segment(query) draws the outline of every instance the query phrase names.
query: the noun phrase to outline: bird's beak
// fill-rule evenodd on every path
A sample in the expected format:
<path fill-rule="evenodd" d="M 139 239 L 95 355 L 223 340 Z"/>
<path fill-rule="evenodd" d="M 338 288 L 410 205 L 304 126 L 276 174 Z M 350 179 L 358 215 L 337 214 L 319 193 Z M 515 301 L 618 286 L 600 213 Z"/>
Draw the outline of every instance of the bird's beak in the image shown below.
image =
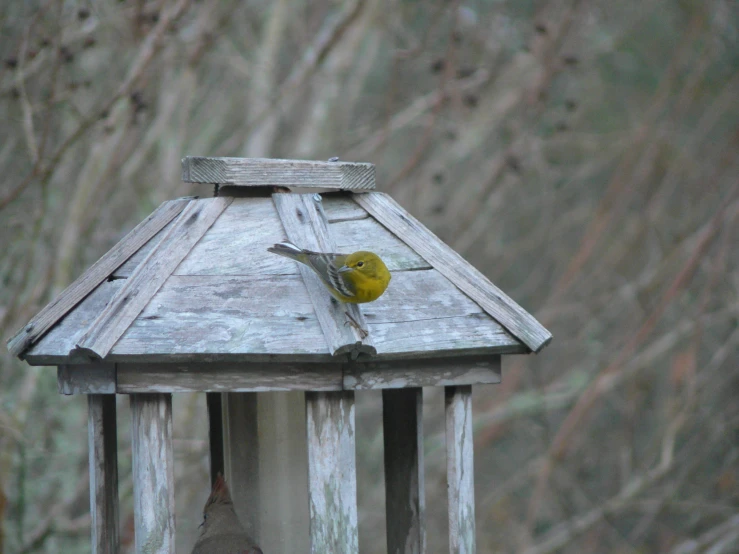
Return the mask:
<path fill-rule="evenodd" d="M 353 271 L 353 268 L 352 268 L 345 265 L 338 269 L 339 274 L 340 273 L 349 272 L 349 271 Z"/>

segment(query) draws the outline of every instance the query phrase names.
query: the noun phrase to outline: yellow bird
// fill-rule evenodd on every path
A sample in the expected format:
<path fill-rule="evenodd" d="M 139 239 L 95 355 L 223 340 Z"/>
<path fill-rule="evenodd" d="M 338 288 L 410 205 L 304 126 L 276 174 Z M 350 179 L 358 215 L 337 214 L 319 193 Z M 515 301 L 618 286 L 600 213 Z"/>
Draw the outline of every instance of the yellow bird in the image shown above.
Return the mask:
<path fill-rule="evenodd" d="M 347 303 L 364 303 L 373 301 L 380 297 L 386 290 L 392 276 L 380 257 L 372 252 L 364 251 L 358 251 L 351 254 L 322 253 L 304 250 L 289 242 L 285 241 L 267 249 L 268 251 L 292 259 L 309 267 L 316 273 L 329 291 L 337 300 Z"/>

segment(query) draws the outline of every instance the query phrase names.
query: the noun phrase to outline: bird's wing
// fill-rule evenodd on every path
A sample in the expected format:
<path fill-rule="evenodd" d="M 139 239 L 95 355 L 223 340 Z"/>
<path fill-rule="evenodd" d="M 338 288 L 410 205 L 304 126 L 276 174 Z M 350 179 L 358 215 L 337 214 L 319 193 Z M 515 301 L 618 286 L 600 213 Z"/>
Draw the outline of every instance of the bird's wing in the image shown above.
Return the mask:
<path fill-rule="evenodd" d="M 337 270 L 345 264 L 346 255 L 340 254 L 328 253 L 306 252 L 310 265 L 319 275 L 325 283 L 346 297 L 354 297 L 356 292 L 352 283 L 344 278 L 344 276 Z"/>

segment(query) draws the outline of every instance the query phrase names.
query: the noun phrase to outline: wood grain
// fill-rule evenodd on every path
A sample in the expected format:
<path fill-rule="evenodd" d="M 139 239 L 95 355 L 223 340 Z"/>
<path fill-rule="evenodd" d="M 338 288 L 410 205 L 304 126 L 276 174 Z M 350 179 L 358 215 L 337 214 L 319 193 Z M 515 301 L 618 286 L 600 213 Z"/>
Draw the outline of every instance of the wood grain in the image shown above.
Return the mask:
<path fill-rule="evenodd" d="M 375 192 L 355 195 L 354 200 L 376 219 L 404 241 L 493 317 L 514 336 L 523 342 L 534 352 L 538 352 L 551 341 L 552 334 L 534 318 L 491 282 L 479 271 L 443 242 L 392 199 L 389 195 Z"/>
<path fill-rule="evenodd" d="M 354 359 L 361 354 L 374 355 L 376 350 L 370 335 L 362 336 L 354 326 L 347 324 L 347 311 L 361 329 L 368 330 L 367 324 L 358 305 L 340 303 L 333 298 L 315 273 L 303 264 L 297 264 L 315 311 L 316 316 L 323 332 L 329 351 L 334 357 L 348 354 Z M 336 252 L 335 244 L 329 232 L 328 222 L 323 209 L 321 196 L 317 194 L 304 194 L 278 193 L 273 195 L 274 202 L 288 238 L 294 243 L 305 249 L 321 252 Z"/>
<path fill-rule="evenodd" d="M 98 359 L 105 358 L 115 344 L 169 276 L 232 200 L 227 198 L 211 198 L 191 202 L 182 212 L 177 221 L 161 241 L 140 264 L 118 293 L 101 313 L 78 343 L 75 349 Z"/>
<path fill-rule="evenodd" d="M 342 364 L 256 364 L 230 363 L 186 364 L 171 363 L 153 364 L 123 364 L 118 364 L 118 373 L 117 392 L 125 394 L 155 392 L 249 392 L 303 390 L 314 390 L 333 391 L 342 389 Z"/>
<path fill-rule="evenodd" d="M 131 362 L 136 361 L 271 361 L 275 362 L 332 360 L 303 282 L 299 275 L 262 277 L 171 276 L 116 344 L 108 356 L 107 361 Z M 429 270 L 427 277 L 424 271 L 396 272 L 386 293 L 375 302 L 364 305 L 363 309 L 380 358 L 407 358 L 454 354 L 465 355 L 527 352 L 527 348 L 508 334 L 496 322 L 434 270 Z M 71 331 L 82 312 L 74 311 L 27 354 L 27 361 L 34 364 L 68 364 L 67 354 L 77 335 Z M 101 299 L 88 298 L 82 306 L 92 301 L 87 319 L 99 312 L 105 304 L 104 293 L 110 295 L 110 291 L 95 291 Z M 120 287 L 121 281 L 112 281 L 102 287 Z"/>
<path fill-rule="evenodd" d="M 90 503 L 92 546 L 92 554 L 118 554 L 120 545 L 118 485 L 116 407 L 116 398 L 114 394 L 89 394 L 88 399 L 88 434 L 90 482 Z"/>
<path fill-rule="evenodd" d="M 198 392 L 257 392 L 297 390 L 312 391 L 364 390 L 415 387 L 500 383 L 500 356 L 475 356 L 467 358 L 454 356 L 446 358 L 342 363 L 252 363 L 230 362 L 184 363 L 116 363 L 116 392 L 122 394 Z"/>
<path fill-rule="evenodd" d="M 306 392 L 306 417 L 308 462 L 311 554 L 337 553 L 358 554 L 355 431 L 354 393 L 349 391 L 336 392 Z"/>
<path fill-rule="evenodd" d="M 80 303 L 70 311 L 25 353 L 25 360 L 32 365 L 54 365 L 74 363 L 69 354 L 80 339 L 114 296 L 124 284 L 126 280 L 115 280 L 113 281 L 104 281 L 95 289 Z M 89 363 L 89 357 L 85 356 L 83 360 L 77 360 L 81 363 Z"/>
<path fill-rule="evenodd" d="M 383 390 L 383 421 L 387 540 L 387 554 L 424 554 L 426 550 L 423 436 L 422 401 L 422 388 L 412 388 Z"/>
<path fill-rule="evenodd" d="M 172 276 L 116 344 L 107 358 L 111 361 L 182 361 L 186 360 L 275 361 L 320 361 L 331 358 L 311 301 L 299 275 L 265 277 L 255 276 L 221 278 L 216 276 Z M 378 301 L 364 305 L 366 318 L 379 355 L 390 357 L 426 357 L 437 354 L 505 353 L 526 351 L 526 347 L 513 338 L 475 304 L 448 285 L 462 300 L 450 303 L 444 293 L 446 280 L 440 278 L 435 289 L 435 276 L 429 276 L 422 295 L 410 294 L 419 272 L 397 272 L 388 290 Z"/>
<path fill-rule="evenodd" d="M 130 277 L 143 260 L 147 258 L 151 251 L 161 242 L 162 238 L 168 234 L 170 227 L 176 223 L 174 219 L 168 223 L 136 252 L 123 264 L 114 271 L 111 276 L 114 279 L 124 279 Z"/>
<path fill-rule="evenodd" d="M 375 165 L 368 163 L 346 162 L 340 161 L 334 162 L 256 158 L 194 157 L 188 156 L 182 160 L 182 180 L 186 182 L 199 183 L 215 183 L 236 186 L 252 187 L 279 186 L 283 187 L 320 188 L 346 190 L 371 190 L 375 188 Z"/>
<path fill-rule="evenodd" d="M 448 510 L 449 524 L 449 554 L 474 554 L 476 550 L 474 486 L 473 441 L 473 429 L 471 396 L 472 390 L 470 386 L 458 386 L 445 388 L 446 434 L 447 468 Z"/>
<path fill-rule="evenodd" d="M 93 291 L 121 265 L 182 211 L 191 199 L 182 198 L 165 202 L 148 217 L 137 226 L 34 317 L 24 328 L 18 331 L 8 342 L 8 349 L 12 355 L 22 357 L 24 352 L 37 341 L 63 317 Z"/>
<path fill-rule="evenodd" d="M 439 358 L 431 360 L 412 360 L 347 364 L 344 369 L 343 383 L 346 390 L 364 390 L 409 388 L 431 386 L 442 386 L 484 384 L 496 384 L 501 382 L 501 369 L 500 356 L 471 357 L 467 358 L 455 356 L 448 358 Z"/>
<path fill-rule="evenodd" d="M 88 364 L 74 365 L 66 364 L 58 366 L 58 387 L 59 393 L 64 395 L 85 394 L 115 394 L 116 390 L 116 371 L 115 364 Z"/>
<path fill-rule="evenodd" d="M 174 462 L 172 442 L 172 399 L 170 394 L 143 394 L 131 396 L 131 412 L 133 496 L 135 547 L 137 553 L 158 554 L 175 554 L 175 542 Z"/>
<path fill-rule="evenodd" d="M 175 271 L 175 275 L 245 275 L 268 274 L 299 274 L 298 266 L 267 251 L 268 247 L 287 238 L 274 204 L 270 198 L 236 198 L 209 230 Z M 364 249 L 379 253 L 391 271 L 399 270 L 431 268 L 428 263 L 383 226 L 369 217 L 367 213 L 351 199 L 340 193 L 322 194 L 324 211 L 329 222 L 329 232 L 335 243 L 336 252 L 348 253 Z"/>

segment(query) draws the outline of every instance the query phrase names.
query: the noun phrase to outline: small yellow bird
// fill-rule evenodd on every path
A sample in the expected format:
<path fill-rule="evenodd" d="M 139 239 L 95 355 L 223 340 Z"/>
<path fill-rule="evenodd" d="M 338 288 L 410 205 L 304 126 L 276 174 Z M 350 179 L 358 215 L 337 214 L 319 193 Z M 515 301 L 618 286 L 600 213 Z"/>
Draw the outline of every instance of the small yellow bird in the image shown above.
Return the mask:
<path fill-rule="evenodd" d="M 373 301 L 380 297 L 386 290 L 392 276 L 380 257 L 372 252 L 364 251 L 358 251 L 348 255 L 332 253 L 322 253 L 304 250 L 289 242 L 285 241 L 267 249 L 268 251 L 292 259 L 309 267 L 316 273 L 329 291 L 337 300 L 347 303 L 364 303 Z"/>

